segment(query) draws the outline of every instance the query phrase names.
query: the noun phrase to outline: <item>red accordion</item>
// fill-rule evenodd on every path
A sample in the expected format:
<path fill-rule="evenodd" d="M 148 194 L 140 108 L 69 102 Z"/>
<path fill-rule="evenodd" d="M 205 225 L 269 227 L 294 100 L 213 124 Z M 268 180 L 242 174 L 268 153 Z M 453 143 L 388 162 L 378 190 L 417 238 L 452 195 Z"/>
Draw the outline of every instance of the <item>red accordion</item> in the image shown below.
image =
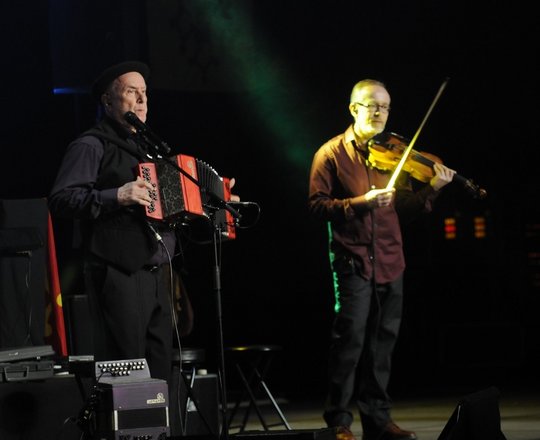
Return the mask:
<path fill-rule="evenodd" d="M 146 214 L 150 219 L 173 223 L 180 220 L 185 221 L 196 220 L 202 218 L 212 219 L 216 228 L 220 229 L 222 237 L 229 239 L 236 238 L 234 219 L 231 213 L 223 208 L 216 208 L 213 204 L 211 193 L 226 202 L 230 200 L 230 179 L 220 176 L 211 166 L 200 160 L 187 155 L 180 154 L 168 159 L 193 178 L 195 182 L 190 179 L 175 167 L 162 161 L 155 163 L 151 162 L 139 163 L 138 172 L 141 177 L 152 184 L 155 188 L 151 195 L 153 200 L 150 206 L 146 207 Z"/>

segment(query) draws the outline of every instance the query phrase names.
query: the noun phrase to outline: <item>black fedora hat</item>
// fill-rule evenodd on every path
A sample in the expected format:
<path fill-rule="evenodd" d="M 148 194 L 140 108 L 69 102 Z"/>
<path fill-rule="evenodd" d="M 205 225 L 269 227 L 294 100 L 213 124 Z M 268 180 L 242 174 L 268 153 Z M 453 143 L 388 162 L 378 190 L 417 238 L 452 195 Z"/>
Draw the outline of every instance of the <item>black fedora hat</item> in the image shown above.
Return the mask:
<path fill-rule="evenodd" d="M 123 74 L 130 72 L 137 72 L 141 74 L 146 81 L 150 73 L 150 69 L 145 63 L 137 61 L 126 61 L 111 66 L 105 69 L 94 81 L 91 88 L 91 94 L 95 100 L 99 101 L 101 96 L 105 91 L 111 82 Z"/>

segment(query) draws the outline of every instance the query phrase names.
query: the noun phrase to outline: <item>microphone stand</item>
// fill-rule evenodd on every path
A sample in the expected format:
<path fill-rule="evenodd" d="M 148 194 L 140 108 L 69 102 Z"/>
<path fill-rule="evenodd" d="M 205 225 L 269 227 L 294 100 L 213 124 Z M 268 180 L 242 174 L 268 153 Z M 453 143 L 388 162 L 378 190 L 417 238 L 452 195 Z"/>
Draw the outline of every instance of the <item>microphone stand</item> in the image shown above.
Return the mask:
<path fill-rule="evenodd" d="M 227 404 L 226 378 L 225 373 L 225 360 L 224 347 L 223 324 L 222 311 L 221 288 L 221 273 L 220 268 L 218 242 L 220 244 L 221 230 L 218 224 L 214 220 L 213 244 L 214 256 L 213 279 L 213 287 L 215 296 L 216 312 L 216 320 L 218 336 L 218 359 L 219 365 L 218 374 L 220 389 L 222 422 L 221 431 L 219 435 L 223 440 L 227 440 L 229 436 L 228 429 Z"/>
<path fill-rule="evenodd" d="M 210 216 L 213 226 L 213 248 L 214 254 L 213 283 L 216 305 L 216 312 L 218 339 L 217 343 L 218 347 L 218 376 L 220 388 L 221 402 L 222 422 L 221 433 L 217 435 L 224 440 L 229 439 L 227 419 L 227 398 L 225 372 L 224 339 L 223 334 L 222 304 L 221 297 L 221 277 L 220 272 L 218 243 L 221 236 L 221 231 L 219 226 L 215 220 L 215 212 L 220 209 L 225 209 L 229 211 L 237 221 L 241 218 L 241 214 L 224 200 L 212 191 L 205 187 L 196 179 L 176 163 L 169 159 L 161 156 L 170 152 L 166 143 L 162 141 L 152 132 L 152 140 L 145 134 L 146 130 L 141 130 L 139 126 L 135 126 L 140 138 L 144 143 L 143 147 L 151 147 L 154 151 L 153 155 L 147 151 L 148 156 L 155 161 L 160 160 L 178 171 L 199 187 L 199 189 L 209 195 L 211 201 L 218 205 L 213 207 L 216 210 Z"/>

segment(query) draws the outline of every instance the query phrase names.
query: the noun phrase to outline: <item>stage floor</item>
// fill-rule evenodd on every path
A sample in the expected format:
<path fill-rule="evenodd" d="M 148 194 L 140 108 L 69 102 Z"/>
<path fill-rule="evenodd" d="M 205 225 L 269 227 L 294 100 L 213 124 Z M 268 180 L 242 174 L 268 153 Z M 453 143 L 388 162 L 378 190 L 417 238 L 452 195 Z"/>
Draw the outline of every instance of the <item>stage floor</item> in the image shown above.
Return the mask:
<path fill-rule="evenodd" d="M 393 418 L 398 425 L 405 429 L 416 431 L 419 440 L 437 440 L 450 419 L 459 402 L 467 395 L 449 393 L 442 395 L 434 394 L 422 397 L 394 397 Z M 528 391 L 514 391 L 510 392 L 502 392 L 498 400 L 498 406 L 501 430 L 507 440 L 540 440 L 540 396 L 538 392 Z M 325 428 L 321 413 L 323 403 L 322 399 L 297 400 L 276 399 L 279 406 L 289 425 L 292 430 L 317 430 Z M 266 421 L 270 426 L 270 430 L 286 430 L 285 425 L 278 425 L 281 421 L 276 411 L 273 410 L 270 401 L 262 401 L 261 409 Z M 477 415 L 487 408 L 480 408 L 477 413 L 472 413 L 471 417 L 483 418 L 482 422 L 492 427 L 494 423 L 498 423 L 497 414 L 493 415 L 492 408 L 482 415 Z M 258 431 L 264 430 L 255 413 L 251 414 L 246 430 Z M 362 431 L 355 409 L 351 408 L 356 419 L 351 427 L 358 440 L 361 440 Z M 492 399 L 492 407 L 497 408 L 497 401 Z M 239 429 L 229 431 L 234 434 Z M 237 423 L 241 417 L 235 417 Z"/>

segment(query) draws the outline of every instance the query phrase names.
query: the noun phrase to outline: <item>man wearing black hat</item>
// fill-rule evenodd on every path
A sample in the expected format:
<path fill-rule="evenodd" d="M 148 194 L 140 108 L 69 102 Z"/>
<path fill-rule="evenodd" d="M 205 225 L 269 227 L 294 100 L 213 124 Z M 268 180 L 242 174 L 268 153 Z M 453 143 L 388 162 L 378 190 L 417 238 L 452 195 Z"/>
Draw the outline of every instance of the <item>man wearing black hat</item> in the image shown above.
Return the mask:
<path fill-rule="evenodd" d="M 151 203 L 149 191 L 154 188 L 135 174 L 137 163 L 148 160 L 133 127 L 124 118 L 125 112 L 133 112 L 142 122 L 146 122 L 147 110 L 146 80 L 149 74 L 149 67 L 143 63 L 130 61 L 115 65 L 107 69 L 97 78 L 92 87 L 92 95 L 100 104 L 104 117 L 95 127 L 79 136 L 68 147 L 49 198 L 49 205 L 52 215 L 73 218 L 80 222 L 84 252 L 84 282 L 89 301 L 92 321 L 95 360 L 112 360 L 146 358 L 152 377 L 170 380 L 173 325 L 171 306 L 171 262 L 175 254 L 177 242 L 174 231 L 164 225 L 158 230 L 146 220 L 143 209 Z"/>

